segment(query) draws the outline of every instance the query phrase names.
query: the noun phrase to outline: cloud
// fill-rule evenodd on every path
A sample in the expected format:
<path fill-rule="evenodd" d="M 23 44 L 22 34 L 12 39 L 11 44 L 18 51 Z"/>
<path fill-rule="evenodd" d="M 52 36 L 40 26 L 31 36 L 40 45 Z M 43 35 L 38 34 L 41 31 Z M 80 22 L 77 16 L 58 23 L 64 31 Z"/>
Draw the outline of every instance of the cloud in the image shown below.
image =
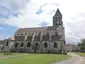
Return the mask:
<path fill-rule="evenodd" d="M 31 1 L 29 0 L 0 0 L 0 5 L 2 5 L 8 8 L 16 11 L 17 10 L 21 10 L 19 9 L 25 8 L 26 4 Z"/>
<path fill-rule="evenodd" d="M 35 26 L 33 27 L 39 26 L 41 25 L 38 25 L 44 21 L 48 22 L 46 23 L 51 22 L 48 24 L 52 25 L 52 15 L 50 15 L 50 12 L 46 11 L 45 8 L 49 6 L 49 4 L 44 4 L 45 0 L 43 3 L 41 2 L 37 3 L 35 2 L 37 1 L 32 0 L 32 2 L 31 0 L 29 4 L 29 1 L 27 5 L 23 5 L 25 6 L 25 8 L 23 8 L 20 10 L 18 11 L 22 14 L 17 17 L 11 17 L 8 19 L 0 19 L 0 22 L 10 25 L 20 27 L 32 27 Z M 36 14 L 36 10 L 37 12 L 40 6 L 42 6 L 42 11 L 43 9 L 42 14 L 38 15 Z M 22 3 L 19 5 L 18 3 L 18 7 L 19 6 L 22 5 Z M 15 3 L 16 1 L 16 0 L 13 2 Z M 48 21 L 49 16 L 50 18 Z M 24 1 L 26 2 L 28 0 Z M 10 2 L 14 3 L 11 1 L 10 1 Z M 9 5 L 8 9 L 10 7 Z M 43 4 L 39 4 L 41 3 L 42 3 Z M 17 4 L 17 3 L 16 2 L 16 4 Z M 13 5 L 13 4 L 12 3 L 12 5 Z M 51 6 L 52 5 L 50 5 L 50 6 Z M 16 6 L 15 5 L 15 7 L 16 7 Z M 19 8 L 20 8 L 21 7 L 19 7 Z M 51 8 L 50 9 L 51 11 Z"/>
<path fill-rule="evenodd" d="M 13 16 L 17 17 L 20 13 L 9 9 L 3 6 L 0 6 L 0 19 L 4 18 L 7 19 L 11 16 Z"/>
<path fill-rule="evenodd" d="M 85 25 L 85 19 L 84 15 L 85 15 L 84 13 L 80 13 L 78 14 L 72 18 L 73 19 L 69 21 L 71 22 L 66 22 L 65 27 L 66 31 L 65 29 L 66 34 L 66 38 L 67 42 L 77 42 L 78 43 L 79 42 L 81 38 L 85 38 L 85 27 L 84 29 Z"/>

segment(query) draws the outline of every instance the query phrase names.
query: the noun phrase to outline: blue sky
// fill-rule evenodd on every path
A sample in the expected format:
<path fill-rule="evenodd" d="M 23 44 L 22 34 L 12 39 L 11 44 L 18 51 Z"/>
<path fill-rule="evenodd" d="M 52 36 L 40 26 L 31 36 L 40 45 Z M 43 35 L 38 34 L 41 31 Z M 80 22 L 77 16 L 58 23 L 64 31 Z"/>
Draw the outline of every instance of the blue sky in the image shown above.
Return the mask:
<path fill-rule="evenodd" d="M 0 39 L 8 38 L 9 37 L 13 36 L 15 32 L 17 29 L 17 27 L 15 27 L 5 24 L 0 24 Z"/>
<path fill-rule="evenodd" d="M 85 3 L 84 3 L 85 1 L 83 0 L 0 0 L 0 39 L 3 39 L 13 36 L 13 35 L 18 28 L 33 27 L 47 26 L 51 26 L 52 24 L 52 18 L 58 7 L 63 15 L 63 21 L 65 29 L 66 41 L 70 43 L 71 42 L 78 42 L 80 39 L 81 38 L 85 37 L 85 28 L 82 27 L 85 27 Z"/>
<path fill-rule="evenodd" d="M 18 28 L 4 23 L 1 21 L 0 22 L 1 22 L 0 25 L 0 39 L 3 39 L 8 38 L 14 35 L 14 33 L 17 29 Z M 0 5 L 0 19 L 5 19 L 7 20 L 11 17 L 17 17 L 20 13 L 7 8 L 4 6 Z"/>

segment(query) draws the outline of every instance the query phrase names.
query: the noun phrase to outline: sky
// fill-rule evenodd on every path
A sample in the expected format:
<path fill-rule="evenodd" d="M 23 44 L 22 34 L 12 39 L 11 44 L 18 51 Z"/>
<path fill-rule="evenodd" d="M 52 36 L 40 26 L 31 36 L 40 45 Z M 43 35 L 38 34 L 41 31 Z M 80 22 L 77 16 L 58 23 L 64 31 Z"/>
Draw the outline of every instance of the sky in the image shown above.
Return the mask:
<path fill-rule="evenodd" d="M 3 39 L 9 38 L 9 37 L 13 36 L 17 29 L 20 28 L 35 27 L 48 26 L 52 26 L 52 22 L 53 18 L 52 18 L 55 13 L 57 9 L 58 8 L 59 8 L 63 16 L 63 20 L 62 18 L 64 24 L 65 30 L 65 35 L 67 44 L 68 43 L 77 43 L 81 40 L 80 39 L 85 37 L 85 27 L 84 29 L 85 25 L 85 6 L 84 2 L 85 2 L 84 0 L 0 0 L 0 40 Z"/>

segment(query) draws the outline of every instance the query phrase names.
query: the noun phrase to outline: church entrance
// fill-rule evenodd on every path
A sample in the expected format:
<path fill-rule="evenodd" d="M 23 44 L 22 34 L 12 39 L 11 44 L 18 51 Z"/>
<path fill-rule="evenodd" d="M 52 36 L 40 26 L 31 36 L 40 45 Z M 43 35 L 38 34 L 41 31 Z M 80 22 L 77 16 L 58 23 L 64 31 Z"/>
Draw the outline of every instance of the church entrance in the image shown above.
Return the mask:
<path fill-rule="evenodd" d="M 34 48 L 34 52 L 37 52 L 39 50 L 39 46 L 38 42 L 36 42 Z"/>

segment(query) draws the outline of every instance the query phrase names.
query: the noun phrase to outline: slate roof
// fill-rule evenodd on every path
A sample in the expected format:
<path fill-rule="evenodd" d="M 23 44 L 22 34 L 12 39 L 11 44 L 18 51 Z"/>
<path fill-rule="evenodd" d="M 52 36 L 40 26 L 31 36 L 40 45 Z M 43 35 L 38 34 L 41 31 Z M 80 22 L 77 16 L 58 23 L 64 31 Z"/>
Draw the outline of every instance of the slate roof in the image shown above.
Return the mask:
<path fill-rule="evenodd" d="M 34 33 L 35 34 L 34 41 L 40 41 L 40 36 L 42 32 L 43 34 L 42 41 L 49 41 L 50 37 L 46 34 L 49 33 L 51 35 L 55 35 L 55 28 L 52 26 L 48 26 L 50 27 L 41 27 L 29 28 L 22 28 L 18 29 L 16 33 L 28 33 L 27 40 L 28 41 L 32 41 L 32 37 Z M 14 39 L 16 40 L 22 40 L 23 42 L 24 38 L 23 36 L 18 36 Z M 53 36 L 53 38 L 54 38 L 54 37 Z M 17 39 L 17 38 L 18 38 L 19 39 Z M 52 40 L 53 40 L 53 39 L 52 38 Z"/>
<path fill-rule="evenodd" d="M 55 30 L 53 26 L 48 26 L 50 27 L 41 27 L 29 28 L 19 28 L 16 33 L 27 32 L 42 32 L 51 30 Z"/>
<path fill-rule="evenodd" d="M 32 41 L 32 36 L 27 36 L 27 41 Z"/>
<path fill-rule="evenodd" d="M 57 16 L 62 15 L 59 9 L 58 8 L 54 16 Z"/>
<path fill-rule="evenodd" d="M 50 27 L 41 27 L 29 28 L 19 28 L 16 32 L 15 34 L 26 33 L 27 35 L 27 32 L 29 36 L 33 36 L 33 33 L 36 33 L 37 37 L 40 33 L 44 33 L 45 35 L 45 32 L 49 32 L 50 35 L 54 35 L 55 33 L 55 28 L 52 26 L 48 26 Z"/>
<path fill-rule="evenodd" d="M 15 41 L 24 41 L 25 40 L 25 36 L 13 36 L 15 37 Z"/>

